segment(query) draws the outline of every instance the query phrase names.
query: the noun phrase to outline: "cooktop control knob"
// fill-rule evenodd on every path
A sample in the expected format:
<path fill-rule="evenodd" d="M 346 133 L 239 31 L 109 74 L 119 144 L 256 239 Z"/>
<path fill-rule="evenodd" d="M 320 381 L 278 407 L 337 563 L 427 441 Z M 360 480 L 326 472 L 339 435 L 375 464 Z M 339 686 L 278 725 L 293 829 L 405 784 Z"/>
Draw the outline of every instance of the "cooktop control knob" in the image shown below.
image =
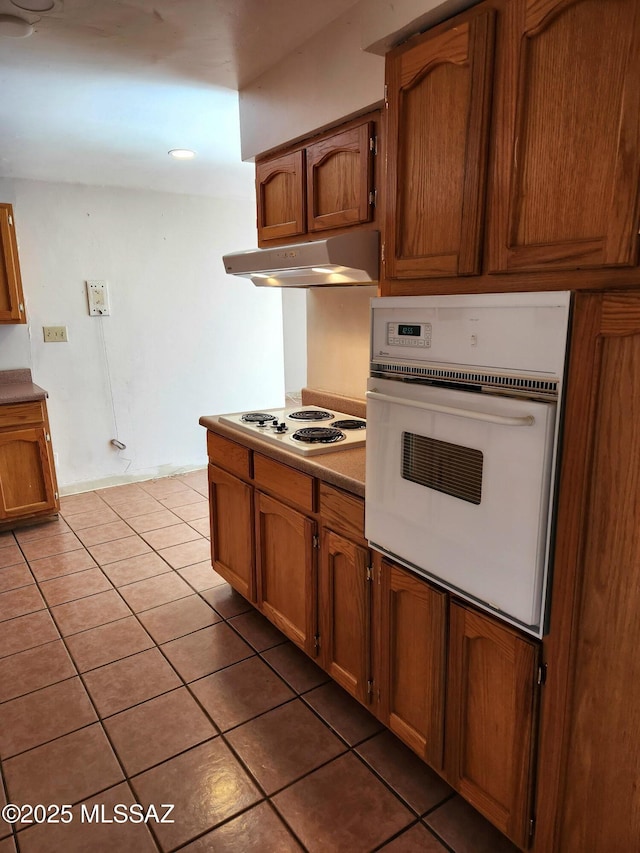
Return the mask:
<path fill-rule="evenodd" d="M 283 433 L 287 432 L 288 428 L 285 422 L 284 421 L 275 427 L 275 432 L 279 433 Z"/>

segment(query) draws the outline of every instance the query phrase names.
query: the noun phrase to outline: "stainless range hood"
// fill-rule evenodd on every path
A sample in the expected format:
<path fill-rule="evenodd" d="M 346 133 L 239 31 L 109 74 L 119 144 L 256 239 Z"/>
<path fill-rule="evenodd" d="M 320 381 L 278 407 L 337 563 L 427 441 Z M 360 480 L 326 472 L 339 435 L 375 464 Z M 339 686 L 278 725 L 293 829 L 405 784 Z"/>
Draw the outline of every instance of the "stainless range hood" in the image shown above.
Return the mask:
<path fill-rule="evenodd" d="M 375 230 L 355 230 L 344 234 L 319 240 L 283 246 L 230 253 L 223 256 L 226 273 L 250 278 L 257 286 L 296 287 L 371 285 L 379 280 L 379 232 Z"/>

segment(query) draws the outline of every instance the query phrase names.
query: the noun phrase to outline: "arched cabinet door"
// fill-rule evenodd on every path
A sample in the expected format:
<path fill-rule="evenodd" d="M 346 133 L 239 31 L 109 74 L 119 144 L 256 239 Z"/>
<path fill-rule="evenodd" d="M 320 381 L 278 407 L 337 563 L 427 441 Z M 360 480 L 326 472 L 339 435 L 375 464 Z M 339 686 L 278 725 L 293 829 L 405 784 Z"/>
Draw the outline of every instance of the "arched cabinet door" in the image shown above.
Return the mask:
<path fill-rule="evenodd" d="M 360 125 L 338 133 L 307 146 L 306 152 L 307 164 L 307 196 L 308 204 L 307 219 L 308 231 L 313 232 L 367 222 L 372 218 L 373 197 L 372 192 L 374 137 L 374 127 L 372 122 L 366 122 Z"/>
<path fill-rule="evenodd" d="M 304 151 L 299 150 L 280 156 L 256 163 L 256 180 L 258 240 L 262 241 L 296 236 L 305 233 Z"/>
<path fill-rule="evenodd" d="M 635 265 L 638 253 L 640 144 L 640 4 L 635 0 L 540 0 L 513 0 L 505 5 L 503 43 L 496 75 L 495 104 L 495 128 L 489 212 L 488 272 L 502 272 L 575 269 L 593 267 Z"/>
<path fill-rule="evenodd" d="M 385 251 L 386 279 L 428 278 L 476 274 L 480 271 L 482 225 L 486 179 L 486 166 L 494 35 L 494 11 L 485 9 L 463 15 L 392 51 L 387 57 L 386 74 L 388 120 L 387 213 L 385 223 Z"/>

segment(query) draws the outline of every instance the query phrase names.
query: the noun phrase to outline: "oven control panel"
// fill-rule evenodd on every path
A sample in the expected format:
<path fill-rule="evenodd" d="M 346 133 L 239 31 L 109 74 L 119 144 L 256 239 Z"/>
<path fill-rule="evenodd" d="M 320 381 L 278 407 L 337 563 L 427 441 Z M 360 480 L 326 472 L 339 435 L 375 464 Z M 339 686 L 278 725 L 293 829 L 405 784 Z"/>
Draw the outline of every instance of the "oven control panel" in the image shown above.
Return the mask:
<path fill-rule="evenodd" d="M 431 323 L 411 323 L 387 322 L 386 345 L 428 348 L 431 347 L 432 326 Z"/>

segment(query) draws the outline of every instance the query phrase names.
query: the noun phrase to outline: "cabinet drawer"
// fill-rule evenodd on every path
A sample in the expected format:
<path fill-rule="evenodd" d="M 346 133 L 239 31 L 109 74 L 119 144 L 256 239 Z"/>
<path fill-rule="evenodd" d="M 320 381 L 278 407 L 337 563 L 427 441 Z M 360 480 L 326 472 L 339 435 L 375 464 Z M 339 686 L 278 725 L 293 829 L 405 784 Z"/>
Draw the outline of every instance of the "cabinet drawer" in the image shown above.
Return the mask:
<path fill-rule="evenodd" d="M 41 424 L 45 422 L 45 417 L 43 409 L 43 403 L 40 401 L 14 404 L 0 405 L 0 428 L 14 428 L 29 424 Z"/>
<path fill-rule="evenodd" d="M 250 479 L 250 451 L 245 447 L 208 430 L 207 435 L 207 448 L 209 459 L 222 468 L 246 479 Z"/>
<path fill-rule="evenodd" d="M 364 500 L 321 482 L 320 487 L 320 512 L 323 524 L 336 532 L 341 533 L 349 537 L 364 540 Z"/>
<path fill-rule="evenodd" d="M 309 511 L 313 511 L 314 507 L 313 492 L 313 477 L 298 471 L 288 466 L 256 453 L 254 457 L 254 478 L 256 485 L 281 497 L 289 503 L 293 503 Z"/>

